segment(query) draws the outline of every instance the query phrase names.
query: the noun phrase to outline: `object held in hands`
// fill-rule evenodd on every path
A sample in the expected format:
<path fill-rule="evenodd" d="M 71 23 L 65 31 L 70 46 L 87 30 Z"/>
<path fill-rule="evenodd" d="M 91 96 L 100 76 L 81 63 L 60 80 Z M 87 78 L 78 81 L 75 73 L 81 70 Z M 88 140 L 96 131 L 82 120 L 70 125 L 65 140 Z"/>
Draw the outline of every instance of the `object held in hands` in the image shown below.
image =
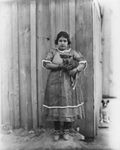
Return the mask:
<path fill-rule="evenodd" d="M 69 54 L 60 54 L 60 56 L 63 60 L 63 66 L 64 70 L 68 71 L 73 69 L 77 67 L 79 64 L 79 62 L 77 60 L 73 59 L 73 56 Z"/>

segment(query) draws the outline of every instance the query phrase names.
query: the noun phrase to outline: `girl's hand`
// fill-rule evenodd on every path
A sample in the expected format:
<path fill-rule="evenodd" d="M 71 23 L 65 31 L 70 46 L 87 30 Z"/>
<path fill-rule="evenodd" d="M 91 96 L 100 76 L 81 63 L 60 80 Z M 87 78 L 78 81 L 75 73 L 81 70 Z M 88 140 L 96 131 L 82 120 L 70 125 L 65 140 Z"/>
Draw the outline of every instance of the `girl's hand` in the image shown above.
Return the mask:
<path fill-rule="evenodd" d="M 63 63 L 62 63 L 58 65 L 59 70 L 60 69 L 63 69 Z"/>

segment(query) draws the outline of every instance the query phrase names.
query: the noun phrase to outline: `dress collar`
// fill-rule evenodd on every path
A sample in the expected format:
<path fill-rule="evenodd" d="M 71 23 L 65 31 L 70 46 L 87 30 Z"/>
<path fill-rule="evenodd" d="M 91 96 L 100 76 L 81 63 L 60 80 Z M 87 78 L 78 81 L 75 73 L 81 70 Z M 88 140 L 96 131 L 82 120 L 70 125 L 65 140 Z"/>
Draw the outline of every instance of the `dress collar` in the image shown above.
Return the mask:
<path fill-rule="evenodd" d="M 67 49 L 63 51 L 60 51 L 57 47 L 57 50 L 61 53 L 66 53 L 71 51 L 71 48 Z"/>

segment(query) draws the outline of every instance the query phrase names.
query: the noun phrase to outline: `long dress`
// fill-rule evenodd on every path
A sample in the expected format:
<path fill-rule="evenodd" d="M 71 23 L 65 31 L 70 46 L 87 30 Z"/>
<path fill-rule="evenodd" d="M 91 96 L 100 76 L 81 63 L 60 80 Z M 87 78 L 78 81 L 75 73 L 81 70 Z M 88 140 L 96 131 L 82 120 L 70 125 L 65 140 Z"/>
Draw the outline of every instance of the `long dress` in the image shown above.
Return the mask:
<path fill-rule="evenodd" d="M 47 81 L 45 93 L 44 102 L 43 104 L 45 117 L 47 121 L 57 121 L 72 122 L 76 120 L 78 118 L 82 118 L 85 116 L 84 113 L 84 103 L 83 96 L 79 79 L 78 80 L 75 89 L 72 88 L 71 84 L 71 80 L 70 76 L 68 72 L 63 70 L 50 70 Z M 56 60 L 55 60 L 55 56 L 58 56 L 62 52 L 56 49 L 50 49 L 50 50 L 47 55 L 47 56 L 44 61 L 48 62 L 52 63 L 50 62 L 56 61 L 56 63 L 58 63 L 62 60 L 59 60 L 59 57 L 56 58 Z M 82 55 L 74 50 L 70 49 L 69 50 L 66 51 L 74 57 L 73 58 L 79 61 L 79 63 L 83 63 L 86 67 L 86 61 Z M 64 51 L 62 53 L 67 52 L 65 51 Z M 80 74 L 79 72 L 79 76 L 80 78 Z M 44 67 L 46 67 L 45 64 Z"/>

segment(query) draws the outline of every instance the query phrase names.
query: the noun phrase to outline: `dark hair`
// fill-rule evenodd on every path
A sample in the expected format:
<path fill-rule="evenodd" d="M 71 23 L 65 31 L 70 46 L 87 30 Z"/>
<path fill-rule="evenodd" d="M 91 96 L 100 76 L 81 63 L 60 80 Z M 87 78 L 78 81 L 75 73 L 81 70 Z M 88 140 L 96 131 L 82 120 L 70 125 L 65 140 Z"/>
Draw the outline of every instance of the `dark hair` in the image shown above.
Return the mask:
<path fill-rule="evenodd" d="M 57 46 L 59 38 L 62 37 L 66 38 L 68 41 L 68 45 L 72 44 L 71 43 L 70 38 L 68 33 L 64 31 L 62 31 L 58 33 L 56 38 L 55 43 Z"/>

